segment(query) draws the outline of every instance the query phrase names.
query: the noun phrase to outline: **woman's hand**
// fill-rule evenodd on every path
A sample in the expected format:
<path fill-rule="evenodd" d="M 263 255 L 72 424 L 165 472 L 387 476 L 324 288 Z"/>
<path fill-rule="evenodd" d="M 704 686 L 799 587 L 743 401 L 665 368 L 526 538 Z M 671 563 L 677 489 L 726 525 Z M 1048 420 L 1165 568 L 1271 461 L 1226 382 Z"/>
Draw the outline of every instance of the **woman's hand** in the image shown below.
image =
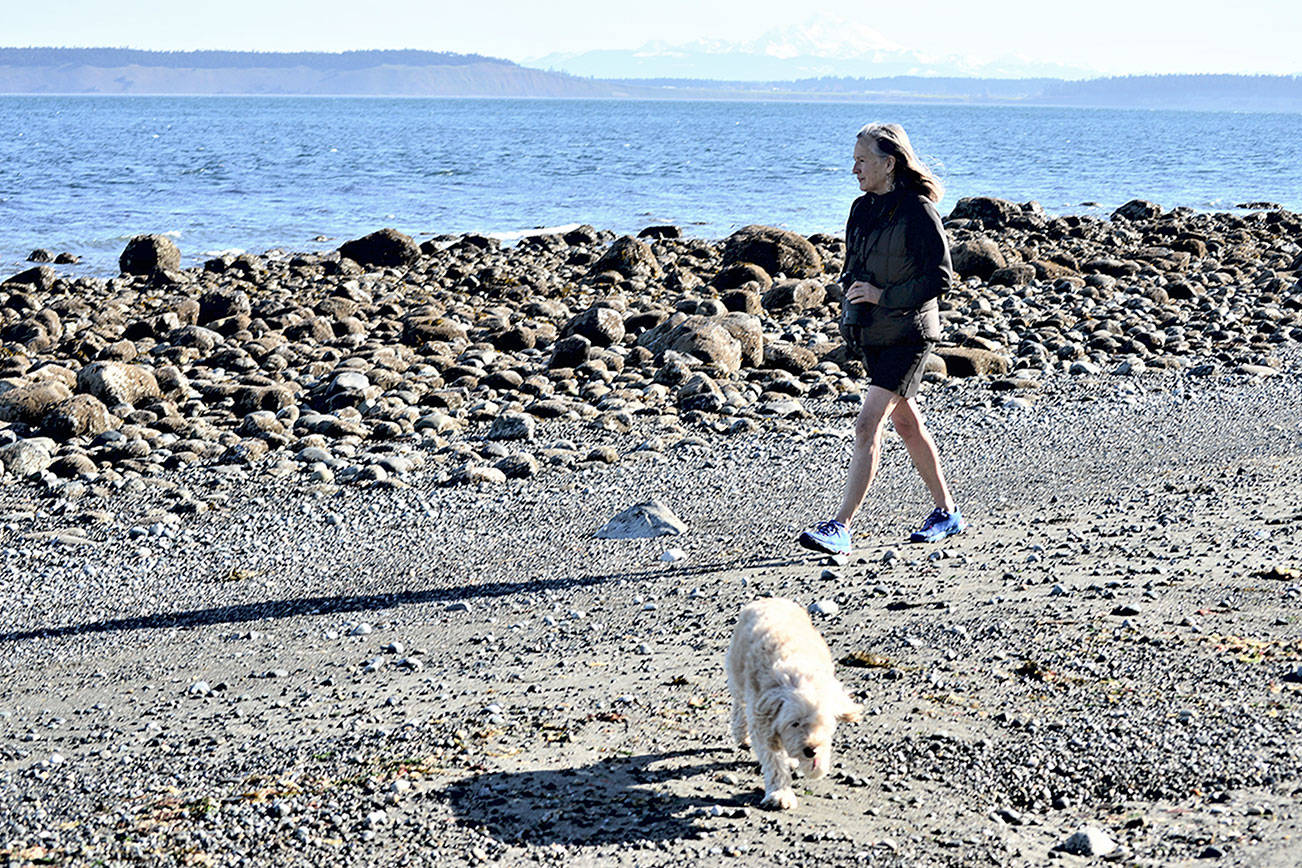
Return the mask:
<path fill-rule="evenodd" d="M 861 303 L 878 304 L 884 289 L 864 281 L 856 281 L 850 285 L 845 294 L 846 300 L 852 303 Z"/>

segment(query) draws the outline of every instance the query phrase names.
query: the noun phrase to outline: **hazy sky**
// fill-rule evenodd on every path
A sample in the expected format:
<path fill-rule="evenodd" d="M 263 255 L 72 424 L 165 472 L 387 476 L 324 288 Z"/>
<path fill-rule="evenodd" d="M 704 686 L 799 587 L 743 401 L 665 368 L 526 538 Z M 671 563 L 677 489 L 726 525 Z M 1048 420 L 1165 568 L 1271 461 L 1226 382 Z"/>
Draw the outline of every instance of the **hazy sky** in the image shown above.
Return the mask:
<path fill-rule="evenodd" d="M 1009 54 L 1088 68 L 1107 74 L 1166 72 L 1302 73 L 1302 1 L 1286 0 L 1084 0 L 1062 3 L 1045 0 L 913 0 L 907 3 L 878 0 L 840 0 L 804 5 L 785 0 L 659 0 L 649 4 L 616 0 L 515 0 L 478 2 L 427 0 L 285 2 L 281 0 L 225 0 L 221 3 L 160 0 L 53 0 L 44 3 L 6 2 L 0 29 L 0 45 L 116 46 L 163 50 L 216 49 L 283 51 L 400 48 L 472 52 L 521 60 L 558 52 L 637 47 L 654 40 L 676 43 L 701 39 L 750 40 L 769 30 L 802 23 L 818 11 L 865 24 L 905 48 L 942 55 L 958 54 L 982 61 Z"/>

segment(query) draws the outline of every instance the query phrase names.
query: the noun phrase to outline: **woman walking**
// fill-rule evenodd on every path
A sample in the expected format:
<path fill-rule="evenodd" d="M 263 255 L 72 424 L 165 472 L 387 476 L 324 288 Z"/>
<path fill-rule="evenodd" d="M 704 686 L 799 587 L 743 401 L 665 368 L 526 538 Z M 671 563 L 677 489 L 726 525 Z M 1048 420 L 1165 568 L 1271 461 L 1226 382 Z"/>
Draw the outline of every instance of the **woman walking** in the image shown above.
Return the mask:
<path fill-rule="evenodd" d="M 914 153 L 904 129 L 897 124 L 869 124 L 859 131 L 853 153 L 855 175 L 864 194 L 852 204 L 846 230 L 846 261 L 841 279 L 845 300 L 840 328 L 850 357 L 862 359 L 870 381 L 855 424 L 853 452 L 842 503 L 835 517 L 803 532 L 797 541 L 807 549 L 830 554 L 848 554 L 851 548 L 849 527 L 877 471 L 885 420 L 890 419 L 933 498 L 936 507 L 911 537 L 912 542 L 932 542 L 963 531 L 966 525 L 946 483 L 935 444 L 924 423 L 915 399 L 928 356 L 940 336 L 938 299 L 954 280 L 948 243 L 935 203 L 941 199 L 943 186 Z"/>

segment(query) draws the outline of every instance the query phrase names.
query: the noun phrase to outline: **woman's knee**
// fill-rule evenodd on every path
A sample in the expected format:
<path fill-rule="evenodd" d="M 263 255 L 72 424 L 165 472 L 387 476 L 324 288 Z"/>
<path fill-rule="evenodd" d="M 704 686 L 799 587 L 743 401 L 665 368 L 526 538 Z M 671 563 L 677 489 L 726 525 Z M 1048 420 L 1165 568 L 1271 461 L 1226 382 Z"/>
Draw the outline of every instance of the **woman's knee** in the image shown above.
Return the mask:
<path fill-rule="evenodd" d="M 925 439 L 925 427 L 922 419 L 915 406 L 909 401 L 901 401 L 896 406 L 891 416 L 891 420 L 895 431 L 905 442 L 912 442 L 921 439 Z"/>
<path fill-rule="evenodd" d="M 861 448 L 871 445 L 879 439 L 884 422 L 884 417 L 880 416 L 865 417 L 862 413 L 856 420 L 854 426 L 854 438 L 856 447 Z"/>

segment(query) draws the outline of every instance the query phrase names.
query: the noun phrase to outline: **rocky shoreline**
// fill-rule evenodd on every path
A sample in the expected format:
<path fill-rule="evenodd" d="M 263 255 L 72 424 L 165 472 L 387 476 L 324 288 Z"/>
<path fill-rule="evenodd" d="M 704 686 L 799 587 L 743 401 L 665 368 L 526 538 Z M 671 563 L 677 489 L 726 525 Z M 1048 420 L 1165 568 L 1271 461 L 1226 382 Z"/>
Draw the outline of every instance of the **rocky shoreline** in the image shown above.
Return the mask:
<path fill-rule="evenodd" d="M 948 220 L 962 284 L 944 302 L 945 342 L 922 399 L 974 528 L 937 549 L 901 546 L 902 532 L 926 511 L 921 487 L 893 447 L 847 563 L 814 563 L 792 548 L 793 533 L 835 498 L 860 383 L 835 334 L 839 239 L 753 227 L 719 243 L 684 239 L 670 226 L 622 239 L 588 228 L 502 248 L 478 236 L 416 242 L 386 230 L 327 256 L 234 257 L 182 272 L 165 239 L 139 238 L 123 255 L 124 278 L 67 281 L 39 268 L 0 288 L 4 365 L 0 388 L 0 580 L 8 613 L 0 640 L 0 851 L 11 864 L 545 862 L 657 864 L 740 859 L 766 864 L 1035 864 L 1085 848 L 1130 863 L 1290 864 L 1302 826 L 1295 812 L 1302 762 L 1295 737 L 1302 643 L 1298 620 L 1302 300 L 1298 216 L 1277 210 L 1240 218 L 1127 205 L 1109 221 L 1044 217 L 1033 206 L 965 199 Z M 833 777 L 812 787 L 796 817 L 758 812 L 753 762 L 727 745 L 722 653 L 735 611 L 760 592 L 824 603 L 819 624 L 869 717 L 838 743 Z M 689 530 L 651 540 L 597 540 L 595 531 L 621 508 L 654 495 L 670 503 Z"/>
<path fill-rule="evenodd" d="M 86 477 L 113 483 L 125 473 L 149 476 L 204 461 L 275 467 L 296 461 L 316 481 L 388 482 L 411 461 L 432 460 L 446 469 L 447 482 L 493 483 L 537 473 L 540 465 L 619 460 L 607 451 L 548 450 L 536 455 L 503 444 L 532 441 L 540 421 L 563 417 L 626 429 L 633 414 L 660 415 L 705 428 L 747 431 L 766 420 L 806 417 L 802 399 L 857 394 L 857 364 L 846 360 L 835 331 L 841 240 L 749 226 L 720 243 L 680 239 L 676 227 L 650 228 L 638 240 L 582 227 L 562 236 L 534 235 L 511 249 L 475 235 L 417 243 L 391 229 L 348 243 L 332 256 L 225 257 L 179 272 L 179 250 L 161 235 L 136 238 L 123 253 L 119 279 L 60 279 L 48 264 L 5 280 L 1 296 L 0 423 L 5 472 L 59 489 Z M 1298 215 L 1276 210 L 1241 216 L 1172 212 L 1135 200 L 1110 219 L 1047 218 L 1036 207 L 985 198 L 961 200 L 947 221 L 961 284 L 943 302 L 944 339 L 932 377 L 999 377 L 996 389 L 1026 390 L 1050 375 L 1139 374 L 1153 367 L 1197 376 L 1228 370 L 1259 377 L 1279 374 L 1278 347 L 1302 340 Z"/>

